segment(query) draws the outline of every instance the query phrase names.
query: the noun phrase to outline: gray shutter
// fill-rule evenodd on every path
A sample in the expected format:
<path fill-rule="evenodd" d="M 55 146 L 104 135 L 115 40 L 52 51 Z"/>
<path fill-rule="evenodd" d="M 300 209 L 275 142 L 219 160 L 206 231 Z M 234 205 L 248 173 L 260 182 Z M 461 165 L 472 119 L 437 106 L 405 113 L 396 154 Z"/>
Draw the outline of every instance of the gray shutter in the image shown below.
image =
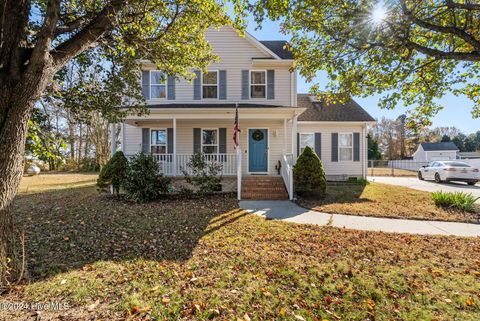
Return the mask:
<path fill-rule="evenodd" d="M 196 78 L 195 78 L 193 83 L 194 87 L 194 94 L 193 99 L 196 100 L 200 100 L 201 98 L 201 80 L 202 74 L 200 70 L 195 70 L 194 73 L 196 74 Z"/>
<path fill-rule="evenodd" d="M 360 161 L 360 133 L 356 132 L 354 133 L 353 134 L 353 161 L 357 161 L 356 162 Z"/>
<path fill-rule="evenodd" d="M 315 152 L 320 159 L 321 159 L 321 133 L 316 132 L 314 136 L 315 146 Z"/>
<path fill-rule="evenodd" d="M 193 131 L 193 149 L 194 153 L 198 153 L 201 152 L 201 128 L 194 128 Z"/>
<path fill-rule="evenodd" d="M 275 99 L 275 71 L 273 70 L 267 70 L 267 99 Z"/>
<path fill-rule="evenodd" d="M 173 128 L 167 128 L 167 153 L 172 155 L 174 150 L 173 141 L 174 136 L 173 138 L 174 133 L 173 132 Z"/>
<path fill-rule="evenodd" d="M 242 70 L 242 80 L 241 78 L 242 91 L 241 98 L 244 99 L 249 99 L 249 70 Z"/>
<path fill-rule="evenodd" d="M 331 145 L 331 161 L 334 162 L 338 162 L 338 133 L 332 133 L 331 136 L 332 140 Z"/>
<path fill-rule="evenodd" d="M 146 153 L 150 153 L 150 129 L 148 128 L 142 128 L 142 152 Z"/>
<path fill-rule="evenodd" d="M 219 153 L 223 154 L 227 153 L 227 129 L 225 128 L 219 128 Z"/>
<path fill-rule="evenodd" d="M 145 100 L 149 100 L 150 98 L 150 73 L 148 70 L 144 70 L 143 72 L 142 70 L 142 90 L 143 96 Z"/>
<path fill-rule="evenodd" d="M 175 100 L 175 90 L 176 80 L 174 76 L 168 76 L 167 81 L 167 99 L 170 100 Z"/>
<path fill-rule="evenodd" d="M 219 99 L 223 100 L 227 99 L 227 85 L 226 70 L 220 70 L 219 73 Z"/>
<path fill-rule="evenodd" d="M 297 133 L 297 158 L 300 154 L 300 133 Z"/>

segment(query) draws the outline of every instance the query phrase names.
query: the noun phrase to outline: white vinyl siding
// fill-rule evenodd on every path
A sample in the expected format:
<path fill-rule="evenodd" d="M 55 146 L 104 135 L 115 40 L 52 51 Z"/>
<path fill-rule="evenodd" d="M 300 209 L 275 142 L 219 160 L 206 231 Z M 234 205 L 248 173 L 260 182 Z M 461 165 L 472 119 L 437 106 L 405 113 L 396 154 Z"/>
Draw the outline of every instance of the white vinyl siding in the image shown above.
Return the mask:
<path fill-rule="evenodd" d="M 238 35 L 237 31 L 230 27 L 225 27 L 218 30 L 213 29 L 207 31 L 206 37 L 212 47 L 214 52 L 221 59 L 217 62 L 213 62 L 209 67 L 210 70 L 226 70 L 227 80 L 226 88 L 227 92 L 226 96 L 227 100 L 222 100 L 222 103 L 235 103 L 239 102 L 250 103 L 257 103 L 273 105 L 291 106 L 296 104 L 296 77 L 295 73 L 291 74 L 288 65 L 274 65 L 257 68 L 252 66 L 252 58 L 269 58 L 269 55 L 255 46 L 247 39 Z M 257 70 L 259 69 L 264 70 L 271 69 L 275 71 L 275 99 L 256 98 L 252 98 L 243 101 L 241 95 L 242 87 L 241 79 L 242 75 L 242 70 Z M 205 104 L 212 103 L 212 100 L 207 99 L 199 101 L 193 99 L 193 83 L 183 79 L 176 80 L 175 91 L 175 103 L 200 103 Z M 146 104 L 168 104 L 173 101 L 164 100 L 166 101 L 150 99 Z M 145 64 L 143 69 L 155 69 L 155 65 L 151 64 Z M 269 64 L 266 60 L 264 64 Z"/>

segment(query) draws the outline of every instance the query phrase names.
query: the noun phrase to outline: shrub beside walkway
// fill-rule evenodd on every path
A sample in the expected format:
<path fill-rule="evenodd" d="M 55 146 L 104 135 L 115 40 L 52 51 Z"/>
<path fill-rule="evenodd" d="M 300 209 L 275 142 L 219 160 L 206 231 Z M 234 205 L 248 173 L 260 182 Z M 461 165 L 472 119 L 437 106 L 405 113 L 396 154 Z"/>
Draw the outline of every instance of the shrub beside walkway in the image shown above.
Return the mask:
<path fill-rule="evenodd" d="M 480 236 L 480 224 L 419 220 L 412 220 L 389 218 L 368 217 L 355 215 L 329 214 L 303 208 L 290 201 L 240 201 L 240 207 L 249 212 L 270 219 L 276 219 L 290 222 L 306 224 L 325 225 L 343 228 L 370 231 L 376 231 L 431 235 L 450 235 L 471 237 Z"/>

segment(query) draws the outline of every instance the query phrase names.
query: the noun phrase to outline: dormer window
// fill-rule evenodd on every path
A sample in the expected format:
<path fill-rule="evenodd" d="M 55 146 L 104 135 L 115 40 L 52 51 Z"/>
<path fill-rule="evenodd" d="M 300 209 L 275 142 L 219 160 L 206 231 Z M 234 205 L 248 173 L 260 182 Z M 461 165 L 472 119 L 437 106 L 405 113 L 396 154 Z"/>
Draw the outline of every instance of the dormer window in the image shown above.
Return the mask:
<path fill-rule="evenodd" d="M 165 99 L 167 94 L 166 93 L 167 79 L 166 74 L 160 71 L 150 71 L 150 98 L 153 99 Z"/>
<path fill-rule="evenodd" d="M 250 97 L 253 98 L 266 98 L 266 71 L 251 71 L 250 88 Z"/>
<path fill-rule="evenodd" d="M 218 71 L 211 71 L 207 73 L 203 73 L 202 80 L 202 95 L 203 99 L 218 99 Z"/>

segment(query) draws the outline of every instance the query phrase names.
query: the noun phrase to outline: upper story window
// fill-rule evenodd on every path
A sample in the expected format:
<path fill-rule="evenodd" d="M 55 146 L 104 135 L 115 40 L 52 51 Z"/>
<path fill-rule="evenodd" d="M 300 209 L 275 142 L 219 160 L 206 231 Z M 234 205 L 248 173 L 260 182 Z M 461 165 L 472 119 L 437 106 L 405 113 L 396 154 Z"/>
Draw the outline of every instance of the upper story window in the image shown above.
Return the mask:
<path fill-rule="evenodd" d="M 166 74 L 160 71 L 150 71 L 150 99 L 165 99 L 167 90 L 166 89 L 167 83 L 167 79 Z"/>
<path fill-rule="evenodd" d="M 202 79 L 202 95 L 203 99 L 217 99 L 218 97 L 218 71 L 211 71 L 203 74 Z"/>
<path fill-rule="evenodd" d="M 251 71 L 250 75 L 250 97 L 253 98 L 266 98 L 266 71 Z"/>
<path fill-rule="evenodd" d="M 167 151 L 167 133 L 165 129 L 152 129 L 151 132 L 151 153 L 154 154 L 165 154 Z"/>
<path fill-rule="evenodd" d="M 353 159 L 353 134 L 351 133 L 339 133 L 339 160 L 342 161 L 352 161 Z"/>
<path fill-rule="evenodd" d="M 202 152 L 206 154 L 214 154 L 218 153 L 218 129 L 202 129 Z"/>
<path fill-rule="evenodd" d="M 299 134 L 300 136 L 299 142 L 300 144 L 299 148 L 300 150 L 300 154 L 303 153 L 304 149 L 308 146 L 312 148 L 313 150 L 315 147 L 315 137 L 313 133 L 301 133 Z"/>

